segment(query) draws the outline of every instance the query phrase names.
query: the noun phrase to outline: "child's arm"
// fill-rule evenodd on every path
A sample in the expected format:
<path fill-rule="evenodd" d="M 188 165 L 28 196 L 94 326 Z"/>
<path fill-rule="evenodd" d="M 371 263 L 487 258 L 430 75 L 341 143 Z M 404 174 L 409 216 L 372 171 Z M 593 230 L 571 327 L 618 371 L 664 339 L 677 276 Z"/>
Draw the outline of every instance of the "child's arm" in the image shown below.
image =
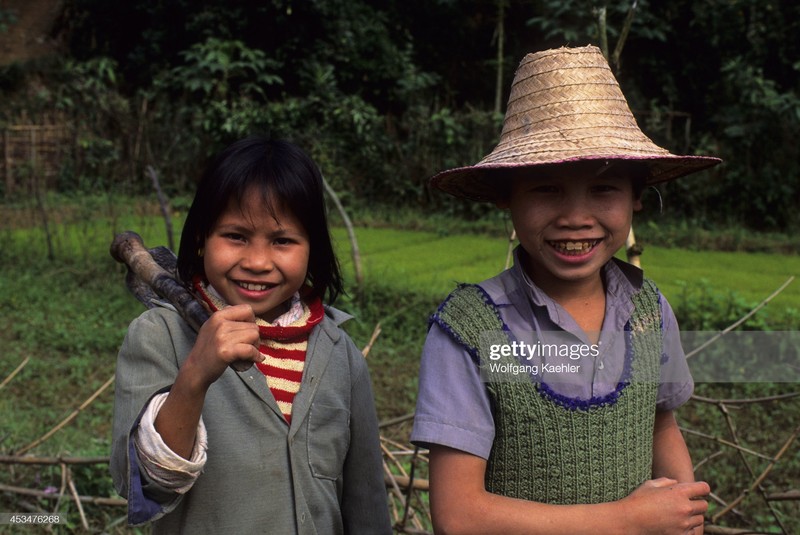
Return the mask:
<path fill-rule="evenodd" d="M 693 468 L 689 452 L 672 411 L 657 411 L 655 419 L 653 446 L 653 477 L 666 477 L 674 479 L 680 482 L 694 482 Z"/>
<path fill-rule="evenodd" d="M 683 483 L 695 481 L 692 463 L 689 452 L 672 411 L 656 411 L 653 442 L 653 477 L 668 477 Z M 695 535 L 702 535 L 702 526 L 696 529 Z"/>
<path fill-rule="evenodd" d="M 704 482 L 680 484 L 673 480 L 659 479 L 646 482 L 627 497 L 616 502 L 591 505 L 552 505 L 504 497 L 486 492 L 484 485 L 486 461 L 480 457 L 442 446 L 432 445 L 430 451 L 431 509 L 435 533 L 452 534 L 509 535 L 518 534 L 578 535 L 585 533 L 593 535 L 642 533 L 665 534 L 685 534 L 703 523 L 703 516 L 708 504 L 700 498 L 710 491 Z"/>
<path fill-rule="evenodd" d="M 155 427 L 168 447 L 177 454 L 187 459 L 191 457 L 206 393 L 211 384 L 219 378 L 231 362 L 238 360 L 247 360 L 256 362 L 261 358 L 257 348 L 259 334 L 252 308 L 248 305 L 237 305 L 215 312 L 200 330 L 193 348 L 180 370 L 174 383 L 155 420 Z"/>

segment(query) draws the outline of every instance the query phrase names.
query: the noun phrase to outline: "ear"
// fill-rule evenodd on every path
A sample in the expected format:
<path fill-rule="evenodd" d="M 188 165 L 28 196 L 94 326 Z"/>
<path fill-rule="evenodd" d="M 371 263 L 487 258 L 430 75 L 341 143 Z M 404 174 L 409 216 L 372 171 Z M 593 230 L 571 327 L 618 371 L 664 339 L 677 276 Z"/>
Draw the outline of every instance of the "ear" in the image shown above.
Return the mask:
<path fill-rule="evenodd" d="M 510 206 L 510 200 L 508 199 L 501 199 L 495 201 L 495 206 L 500 209 L 508 209 Z"/>
<path fill-rule="evenodd" d="M 633 204 L 633 211 L 636 212 L 640 211 L 643 207 L 641 197 L 640 195 L 639 197 L 634 199 Z"/>

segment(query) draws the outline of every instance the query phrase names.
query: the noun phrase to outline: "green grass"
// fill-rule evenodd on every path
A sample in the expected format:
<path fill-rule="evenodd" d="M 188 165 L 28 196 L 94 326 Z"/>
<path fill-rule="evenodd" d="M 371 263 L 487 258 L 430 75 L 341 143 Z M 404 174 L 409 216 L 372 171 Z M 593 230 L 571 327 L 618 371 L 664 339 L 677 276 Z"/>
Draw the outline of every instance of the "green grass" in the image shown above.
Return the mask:
<path fill-rule="evenodd" d="M 356 232 L 366 277 L 398 289 L 409 288 L 443 298 L 459 282 L 479 282 L 500 272 L 505 265 L 508 243 L 506 239 L 471 235 L 444 236 L 429 232 L 414 232 L 377 228 L 357 228 Z M 790 277 L 800 277 L 800 256 L 779 254 L 708 251 L 704 252 L 660 247 L 645 243 L 645 251 L 641 258 L 642 266 L 647 276 L 655 280 L 664 295 L 671 301 L 680 299 L 686 287 L 700 284 L 722 294 L 735 293 L 748 303 L 757 304 L 768 296 Z M 800 309 L 800 280 L 796 280 L 769 304 L 769 310 Z M 352 262 L 346 234 L 343 229 L 335 229 L 334 235 L 339 247 L 339 255 L 343 265 L 352 276 Z"/>
<path fill-rule="evenodd" d="M 656 281 L 667 298 L 677 297 L 683 286 L 680 282 L 688 283 L 705 279 L 715 289 L 722 292 L 732 291 L 737 293 L 747 300 L 756 303 L 764 299 L 791 277 L 799 277 L 769 304 L 770 308 L 792 308 L 800 310 L 800 256 L 795 256 L 761 253 L 738 253 L 713 251 L 705 252 L 662 248 L 655 246 L 647 246 L 642 261 L 645 272 Z"/>

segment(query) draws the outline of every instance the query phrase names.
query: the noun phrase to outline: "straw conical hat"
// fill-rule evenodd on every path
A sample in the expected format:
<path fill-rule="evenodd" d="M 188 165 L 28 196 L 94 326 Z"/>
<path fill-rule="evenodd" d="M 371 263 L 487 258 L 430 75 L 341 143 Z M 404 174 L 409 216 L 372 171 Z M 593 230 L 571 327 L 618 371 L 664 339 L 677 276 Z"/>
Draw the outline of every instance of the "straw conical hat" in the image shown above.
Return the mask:
<path fill-rule="evenodd" d="M 491 153 L 475 165 L 443 171 L 431 178 L 431 185 L 453 195 L 479 201 L 495 201 L 500 188 L 494 170 L 593 160 L 607 161 L 622 160 L 639 162 L 647 168 L 646 184 L 656 184 L 711 167 L 721 162 L 718 158 L 703 156 L 677 156 L 654 144 L 640 129 L 605 58 L 597 47 L 588 46 L 581 48 L 561 48 L 529 54 L 522 60 L 515 74 L 499 143 Z"/>

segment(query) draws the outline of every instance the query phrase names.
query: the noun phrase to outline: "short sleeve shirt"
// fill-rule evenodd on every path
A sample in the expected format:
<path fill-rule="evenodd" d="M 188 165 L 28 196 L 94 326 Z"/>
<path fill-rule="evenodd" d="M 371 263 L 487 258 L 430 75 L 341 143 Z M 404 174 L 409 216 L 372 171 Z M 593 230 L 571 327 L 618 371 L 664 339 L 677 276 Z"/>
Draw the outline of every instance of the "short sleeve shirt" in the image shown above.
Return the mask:
<path fill-rule="evenodd" d="M 422 353 L 416 413 L 411 438 L 412 443 L 425 447 L 435 444 L 446 446 L 488 459 L 494 438 L 494 422 L 489 396 L 478 367 L 466 349 L 434 323 L 429 331 Z M 580 359 L 579 372 L 570 374 L 570 380 L 548 385 L 560 395 L 582 400 L 606 395 L 616 388 L 623 373 L 624 351 L 620 350 L 625 326 L 634 311 L 631 296 L 641 288 L 643 277 L 642 270 L 626 263 L 612 260 L 602 269 L 606 290 L 605 316 L 597 345 L 598 355 Z M 528 279 L 516 254 L 514 266 L 499 275 L 480 284 L 497 307 L 501 318 L 511 333 L 553 333 L 574 338 L 577 344 L 591 344 L 569 313 Z M 663 354 L 661 358 L 661 378 L 657 396 L 657 411 L 673 410 L 687 401 L 693 390 L 693 383 L 681 344 L 676 318 L 666 299 L 661 295 L 659 300 L 662 318 Z"/>

